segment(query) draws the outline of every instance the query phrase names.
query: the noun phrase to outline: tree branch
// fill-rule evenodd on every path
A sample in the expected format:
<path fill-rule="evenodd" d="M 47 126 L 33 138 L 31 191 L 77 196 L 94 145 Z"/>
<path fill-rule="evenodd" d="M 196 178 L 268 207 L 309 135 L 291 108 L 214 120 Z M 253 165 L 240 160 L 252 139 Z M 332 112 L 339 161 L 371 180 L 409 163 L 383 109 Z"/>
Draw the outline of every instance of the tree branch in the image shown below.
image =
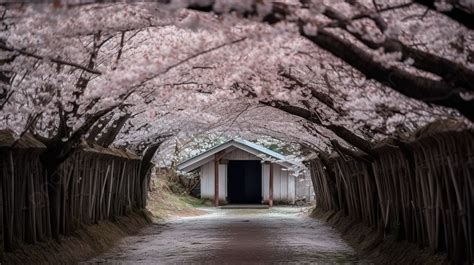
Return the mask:
<path fill-rule="evenodd" d="M 55 63 L 63 65 L 67 65 L 76 68 L 83 70 L 89 73 L 97 75 L 101 75 L 102 74 L 100 71 L 92 69 L 89 68 L 73 62 L 70 62 L 56 58 L 50 58 L 46 56 L 42 56 L 23 50 L 10 47 L 8 47 L 0 42 L 0 49 L 7 51 L 14 52 L 16 52 L 22 55 L 42 60 L 49 60 Z"/>
<path fill-rule="evenodd" d="M 394 67 L 387 67 L 381 62 L 375 60 L 372 54 L 357 46 L 352 44 L 349 40 L 344 39 L 324 29 L 320 30 L 316 36 L 311 36 L 306 34 L 303 29 L 303 25 L 300 24 L 300 34 L 305 37 L 317 45 L 341 59 L 362 73 L 368 78 L 372 78 L 392 88 L 402 94 L 406 96 L 426 102 L 457 109 L 459 112 L 472 121 L 474 121 L 474 100 L 467 101 L 462 98 L 460 93 L 465 92 L 459 88 L 456 88 L 443 81 L 439 81 L 415 75 L 404 70 Z"/>
<path fill-rule="evenodd" d="M 444 81 L 438 81 L 413 74 L 402 69 L 386 66 L 381 62 L 375 60 L 372 54 L 344 39 L 335 35 L 323 28 L 318 31 L 317 35 L 313 36 L 309 36 L 303 29 L 305 25 L 305 21 L 298 21 L 298 25 L 300 29 L 300 34 L 323 49 L 328 51 L 337 57 L 341 59 L 359 71 L 368 78 L 372 78 L 408 97 L 422 101 L 456 109 L 468 119 L 474 122 L 474 100 L 464 100 L 461 93 L 467 93 L 464 89 L 455 87 Z M 273 3 L 272 10 L 262 21 L 272 24 L 285 20 L 287 16 L 292 14 L 290 7 L 284 3 Z M 213 9 L 214 1 L 209 1 L 206 6 L 197 8 L 194 5 L 188 8 L 212 13 Z"/>
<path fill-rule="evenodd" d="M 242 38 L 229 42 L 218 45 L 202 51 L 195 54 L 189 56 L 167 67 L 162 71 L 161 71 L 154 75 L 147 78 L 138 85 L 137 85 L 133 87 L 137 87 L 161 75 L 165 74 L 171 70 L 179 66 L 184 64 L 189 61 L 202 55 L 204 55 L 212 52 L 221 48 L 241 42 L 247 39 L 247 37 L 242 37 Z"/>
<path fill-rule="evenodd" d="M 442 77 L 446 82 L 454 84 L 468 90 L 474 91 L 474 86 L 471 85 L 474 83 L 474 71 L 463 65 L 434 54 L 422 51 L 406 45 L 397 39 L 386 37 L 383 42 L 376 42 L 364 37 L 361 33 L 356 32 L 350 29 L 351 21 L 342 14 L 333 8 L 329 7 L 325 10 L 324 15 L 339 22 L 340 26 L 370 48 L 375 49 L 384 48 L 385 52 L 402 52 L 402 61 L 410 58 L 414 61 L 413 66 L 420 69 Z M 378 13 L 369 18 L 372 19 L 378 27 L 383 34 L 387 28 L 383 18 Z M 355 7 L 362 9 L 363 12 L 367 12 L 368 8 L 363 5 L 356 0 L 345 0 Z"/>
<path fill-rule="evenodd" d="M 334 111 L 339 114 L 343 114 L 344 112 L 343 110 L 338 107 L 336 107 L 332 98 L 328 95 L 324 93 L 318 91 L 318 89 L 312 86 L 305 84 L 302 82 L 296 77 L 291 74 L 286 72 L 283 72 L 279 75 L 293 82 L 298 86 L 300 87 L 309 89 L 312 96 L 321 102 Z"/>
<path fill-rule="evenodd" d="M 287 113 L 304 119 L 312 123 L 316 124 L 325 128 L 331 131 L 339 137 L 351 145 L 372 156 L 377 157 L 370 142 L 355 134 L 351 131 L 342 126 L 333 124 L 324 124 L 321 120 L 316 112 L 308 110 L 308 109 L 301 107 L 290 105 L 286 102 L 278 101 L 265 102 L 261 101 L 260 103 L 283 111 Z"/>

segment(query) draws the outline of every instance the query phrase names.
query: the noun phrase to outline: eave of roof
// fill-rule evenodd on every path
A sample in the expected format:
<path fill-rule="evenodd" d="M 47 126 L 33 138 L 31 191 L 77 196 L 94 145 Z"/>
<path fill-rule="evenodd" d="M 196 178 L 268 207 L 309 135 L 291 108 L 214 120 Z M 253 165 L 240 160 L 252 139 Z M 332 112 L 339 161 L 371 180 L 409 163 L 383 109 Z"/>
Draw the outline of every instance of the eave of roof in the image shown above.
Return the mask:
<path fill-rule="evenodd" d="M 213 160 L 213 155 L 232 146 L 255 155 L 263 154 L 271 157 L 277 160 L 275 163 L 279 164 L 285 167 L 291 167 L 293 163 L 286 161 L 286 157 L 281 154 L 264 147 L 243 139 L 232 139 L 228 141 L 214 147 L 200 154 L 186 160 L 177 165 L 178 170 L 183 171 L 190 171 L 212 160 Z"/>

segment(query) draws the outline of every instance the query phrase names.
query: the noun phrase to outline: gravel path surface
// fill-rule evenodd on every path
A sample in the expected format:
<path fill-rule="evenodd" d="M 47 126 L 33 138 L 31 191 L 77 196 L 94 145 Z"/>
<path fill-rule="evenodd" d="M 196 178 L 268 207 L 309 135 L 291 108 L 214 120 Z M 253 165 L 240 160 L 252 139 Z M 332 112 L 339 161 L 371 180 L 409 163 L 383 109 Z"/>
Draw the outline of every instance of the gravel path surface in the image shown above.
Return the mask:
<path fill-rule="evenodd" d="M 193 263 L 220 264 L 238 264 L 298 263 L 352 263 L 361 262 L 356 255 L 351 247 L 342 240 L 336 231 L 321 221 L 308 217 L 306 213 L 302 212 L 302 208 L 290 207 L 274 207 L 266 210 L 226 210 L 211 208 L 204 208 L 207 214 L 200 216 L 184 217 L 151 226 L 143 230 L 139 235 L 127 238 L 120 242 L 117 247 L 90 261 L 90 263 L 127 264 L 170 264 Z"/>

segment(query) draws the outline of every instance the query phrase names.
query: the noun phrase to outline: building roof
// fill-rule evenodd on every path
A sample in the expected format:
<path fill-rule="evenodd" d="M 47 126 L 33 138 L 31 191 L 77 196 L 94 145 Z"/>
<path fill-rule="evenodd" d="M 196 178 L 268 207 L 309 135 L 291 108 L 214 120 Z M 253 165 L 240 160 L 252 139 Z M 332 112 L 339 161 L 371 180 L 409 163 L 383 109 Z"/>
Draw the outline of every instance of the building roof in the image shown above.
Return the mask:
<path fill-rule="evenodd" d="M 290 167 L 294 164 L 286 160 L 285 156 L 281 154 L 264 147 L 243 139 L 231 139 L 204 152 L 182 162 L 177 166 L 178 170 L 188 172 L 197 168 L 205 164 L 210 161 L 214 160 L 214 155 L 218 153 L 231 147 L 234 147 L 255 155 L 257 156 L 266 155 L 278 161 L 274 162 L 285 167 Z"/>

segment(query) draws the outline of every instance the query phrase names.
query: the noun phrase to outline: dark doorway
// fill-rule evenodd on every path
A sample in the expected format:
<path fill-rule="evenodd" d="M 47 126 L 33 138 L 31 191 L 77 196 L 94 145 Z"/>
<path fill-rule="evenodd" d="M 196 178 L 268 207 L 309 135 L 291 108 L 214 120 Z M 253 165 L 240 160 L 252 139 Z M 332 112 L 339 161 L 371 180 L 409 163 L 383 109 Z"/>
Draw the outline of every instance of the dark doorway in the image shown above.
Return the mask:
<path fill-rule="evenodd" d="M 229 203 L 240 204 L 253 204 L 257 203 L 260 204 L 262 200 L 262 194 L 261 190 L 262 184 L 262 170 L 260 161 L 256 160 L 243 161 L 237 160 L 229 161 L 228 166 L 227 184 L 228 198 L 227 197 Z"/>

